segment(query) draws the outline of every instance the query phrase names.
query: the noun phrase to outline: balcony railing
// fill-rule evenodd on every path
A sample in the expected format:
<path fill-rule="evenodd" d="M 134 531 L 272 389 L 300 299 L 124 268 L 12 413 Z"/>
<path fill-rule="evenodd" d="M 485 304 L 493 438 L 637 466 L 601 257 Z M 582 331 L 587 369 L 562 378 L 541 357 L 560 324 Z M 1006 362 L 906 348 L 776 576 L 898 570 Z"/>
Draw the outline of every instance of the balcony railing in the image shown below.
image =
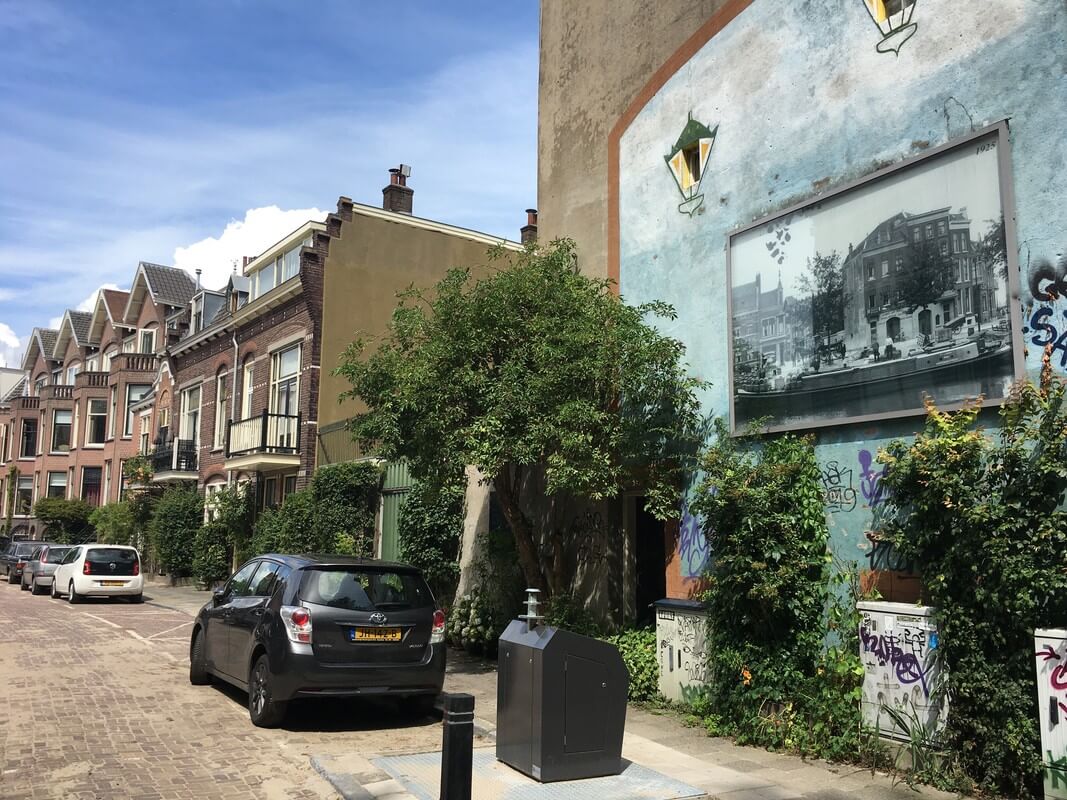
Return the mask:
<path fill-rule="evenodd" d="M 128 353 L 121 353 L 114 356 L 112 360 L 112 370 L 144 372 L 155 372 L 158 365 L 158 360 L 156 356 L 152 354 Z"/>
<path fill-rule="evenodd" d="M 196 473 L 198 468 L 197 450 L 195 441 L 191 440 L 176 439 L 163 442 L 156 446 L 151 456 L 154 473 L 177 472 L 189 472 Z"/>
<path fill-rule="evenodd" d="M 16 409 L 27 410 L 35 410 L 39 408 L 40 402 L 40 398 L 37 396 L 22 396 L 15 398 L 14 405 Z"/>
<path fill-rule="evenodd" d="M 73 385 L 49 385 L 41 388 L 40 393 L 41 398 L 46 402 L 50 400 L 69 400 L 73 399 Z"/>
<path fill-rule="evenodd" d="M 97 372 L 84 372 L 78 373 L 75 378 L 75 389 L 88 388 L 107 388 L 108 384 L 109 373 L 96 371 Z"/>
<path fill-rule="evenodd" d="M 287 415 L 275 414 L 264 411 L 260 415 L 237 421 L 227 422 L 226 457 L 263 453 L 295 455 L 299 453 L 300 439 L 300 415 Z"/>

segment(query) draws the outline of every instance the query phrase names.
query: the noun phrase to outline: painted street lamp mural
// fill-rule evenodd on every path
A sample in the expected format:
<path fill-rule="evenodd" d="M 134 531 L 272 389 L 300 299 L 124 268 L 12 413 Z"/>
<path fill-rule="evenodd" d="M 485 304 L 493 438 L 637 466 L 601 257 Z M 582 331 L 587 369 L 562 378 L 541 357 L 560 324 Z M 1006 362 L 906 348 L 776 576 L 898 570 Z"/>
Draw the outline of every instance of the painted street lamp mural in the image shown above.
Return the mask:
<path fill-rule="evenodd" d="M 681 212 L 693 216 L 703 203 L 703 195 L 700 191 L 707 165 L 715 141 L 718 125 L 713 130 L 693 119 L 691 112 L 688 121 L 671 152 L 663 157 L 675 180 L 683 199 L 677 208 Z"/>
<path fill-rule="evenodd" d="M 917 24 L 911 21 L 917 0 L 863 0 L 867 10 L 883 35 L 883 39 L 878 44 L 876 49 L 882 53 L 892 52 L 899 55 L 900 47 L 917 31 Z"/>

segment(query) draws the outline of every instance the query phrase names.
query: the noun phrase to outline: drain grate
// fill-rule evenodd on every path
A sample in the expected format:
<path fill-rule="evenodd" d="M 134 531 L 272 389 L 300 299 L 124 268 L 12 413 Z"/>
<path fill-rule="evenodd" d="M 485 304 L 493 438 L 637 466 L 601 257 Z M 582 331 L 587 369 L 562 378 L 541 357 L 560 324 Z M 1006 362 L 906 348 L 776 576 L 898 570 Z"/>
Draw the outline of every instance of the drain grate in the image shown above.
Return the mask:
<path fill-rule="evenodd" d="M 541 784 L 497 761 L 491 748 L 474 751 L 473 766 L 472 800 L 677 800 L 706 797 L 703 791 L 638 764 L 630 763 L 620 775 L 574 781 Z M 441 760 L 440 752 L 382 757 L 372 762 L 405 786 L 406 790 L 421 800 L 435 800 L 439 797 Z"/>

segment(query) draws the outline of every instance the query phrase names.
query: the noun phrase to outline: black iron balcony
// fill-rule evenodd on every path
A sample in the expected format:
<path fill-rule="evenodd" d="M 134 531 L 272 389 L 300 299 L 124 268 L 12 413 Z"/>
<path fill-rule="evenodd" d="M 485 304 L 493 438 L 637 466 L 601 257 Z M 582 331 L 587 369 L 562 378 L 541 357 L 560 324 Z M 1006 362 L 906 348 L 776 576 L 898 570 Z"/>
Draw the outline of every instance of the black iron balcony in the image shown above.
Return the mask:
<path fill-rule="evenodd" d="M 192 440 L 172 439 L 158 444 L 152 453 L 151 458 L 155 480 L 169 480 L 175 478 L 177 473 L 191 474 L 193 478 L 197 477 L 198 464 L 196 443 Z"/>
<path fill-rule="evenodd" d="M 225 453 L 227 459 L 259 454 L 299 456 L 301 419 L 300 415 L 289 415 L 277 414 L 264 411 L 259 415 L 238 421 L 229 421 L 227 425 L 226 448 Z"/>

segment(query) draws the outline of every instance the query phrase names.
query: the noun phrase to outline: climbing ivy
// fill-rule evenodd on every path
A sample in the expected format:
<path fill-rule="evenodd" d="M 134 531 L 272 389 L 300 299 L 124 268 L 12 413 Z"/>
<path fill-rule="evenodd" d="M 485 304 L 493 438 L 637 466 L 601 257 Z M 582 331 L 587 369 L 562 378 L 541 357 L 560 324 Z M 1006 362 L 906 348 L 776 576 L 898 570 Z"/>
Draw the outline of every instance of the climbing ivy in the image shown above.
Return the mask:
<path fill-rule="evenodd" d="M 1063 505 L 1067 476 L 1067 407 L 1064 382 L 1052 376 L 1047 352 L 1041 385 L 1018 384 L 1000 411 L 1000 430 L 992 436 L 977 426 L 980 407 L 974 403 L 955 413 L 942 412 L 930 403 L 924 428 L 911 443 L 895 440 L 879 456 L 889 469 L 883 481 L 890 493 L 882 531 L 901 555 L 919 566 L 930 603 L 936 608 L 948 693 L 947 745 L 958 766 L 982 789 L 1018 797 L 1041 796 L 1041 759 L 1033 643 L 1034 627 L 1059 627 L 1067 617 L 1067 518 Z"/>

